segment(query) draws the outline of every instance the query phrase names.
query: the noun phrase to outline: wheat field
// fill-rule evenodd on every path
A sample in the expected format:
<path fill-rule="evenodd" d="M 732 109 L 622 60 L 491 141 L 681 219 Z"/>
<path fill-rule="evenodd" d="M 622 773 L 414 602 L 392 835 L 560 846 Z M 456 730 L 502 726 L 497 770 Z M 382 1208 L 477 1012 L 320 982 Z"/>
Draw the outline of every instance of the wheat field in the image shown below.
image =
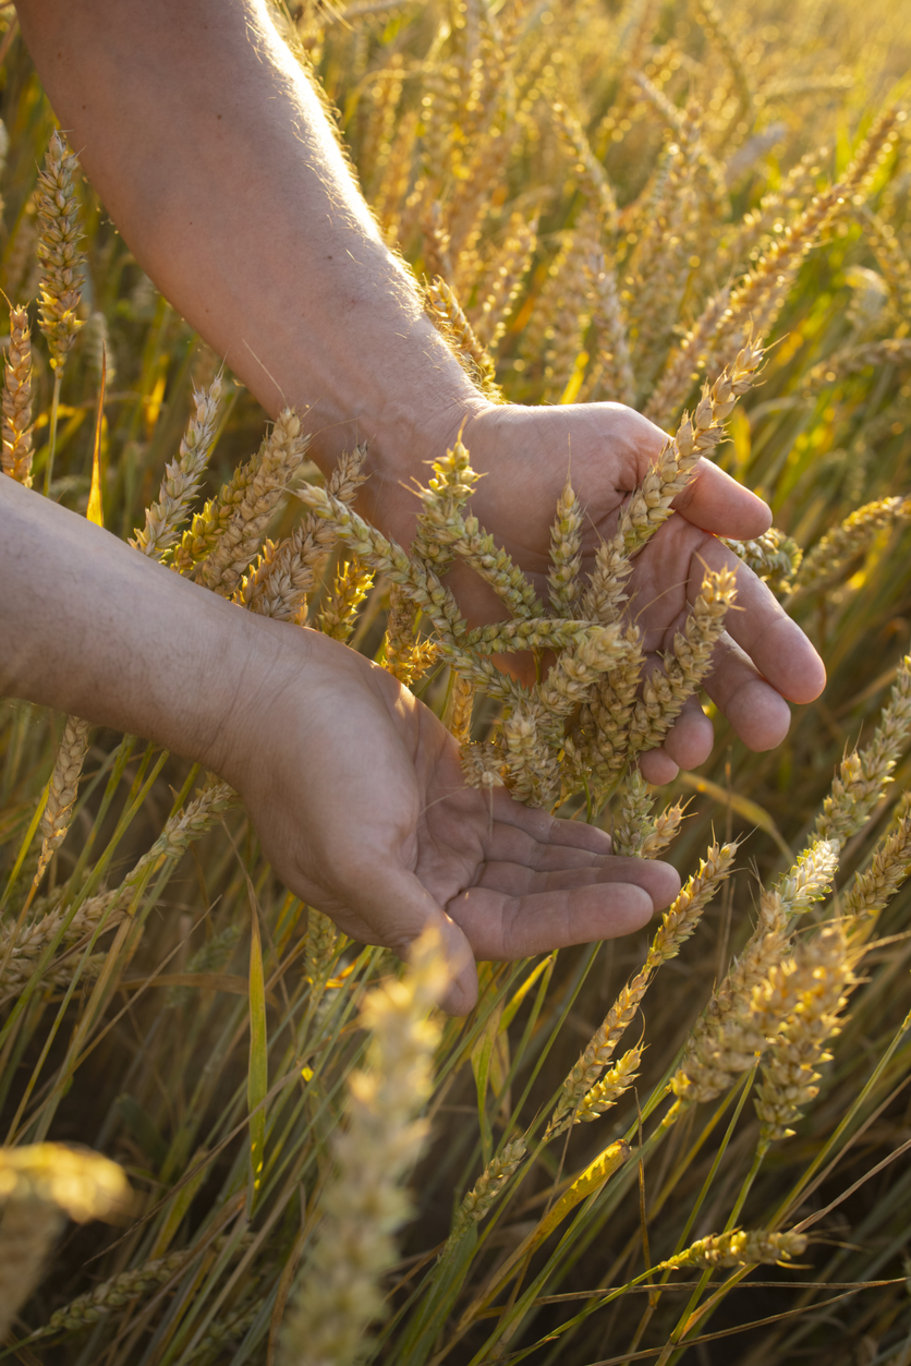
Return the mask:
<path fill-rule="evenodd" d="M 464 1021 L 439 1013 L 440 956 L 427 941 L 406 971 L 387 951 L 356 945 L 277 882 L 230 787 L 155 747 L 17 702 L 0 702 L 0 1316 L 0 1361 L 101 1366 L 561 1363 L 911 1363 L 910 1207 L 911 731 L 911 149 L 908 128 L 911 16 L 889 1 L 801 0 L 723 9 L 712 0 L 358 0 L 348 5 L 304 2 L 280 10 L 287 39 L 318 74 L 383 234 L 414 268 L 431 314 L 481 388 L 515 403 L 624 401 L 668 431 L 667 449 L 586 583 L 577 574 L 582 510 L 569 483 L 556 509 L 546 602 L 465 510 L 474 480 L 470 448 L 443 449 L 424 483 L 419 536 L 409 554 L 359 518 L 357 450 L 325 482 L 299 449 L 297 417 L 284 413 L 263 437 L 263 412 L 141 274 L 59 134 L 8 7 L 0 10 L 4 139 L 0 284 L 10 304 L 3 391 L 3 469 L 246 609 L 309 624 L 379 661 L 419 695 L 457 735 L 469 780 L 607 828 L 620 851 L 671 860 L 684 888 L 660 922 L 625 939 L 482 968 L 480 1003 Z M 738 549 L 801 624 L 825 659 L 830 683 L 776 751 L 752 755 L 725 727 L 705 768 L 651 789 L 636 769 L 701 683 L 735 595 L 724 575 L 712 575 L 659 675 L 643 679 L 641 639 L 622 612 L 629 567 L 704 452 L 770 502 L 775 529 Z M 486 576 L 505 604 L 502 624 L 470 629 L 447 589 L 444 571 L 459 558 Z M 498 671 L 492 657 L 519 645 L 553 662 L 529 687 Z"/>

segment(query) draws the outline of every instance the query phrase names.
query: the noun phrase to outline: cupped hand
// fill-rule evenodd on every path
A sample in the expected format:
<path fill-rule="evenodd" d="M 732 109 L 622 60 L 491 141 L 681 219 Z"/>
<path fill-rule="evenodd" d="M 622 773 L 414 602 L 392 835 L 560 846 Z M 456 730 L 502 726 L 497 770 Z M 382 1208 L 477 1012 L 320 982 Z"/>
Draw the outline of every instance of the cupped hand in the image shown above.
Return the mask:
<path fill-rule="evenodd" d="M 217 766 L 243 797 L 270 863 L 291 891 L 327 914 L 354 940 L 387 946 L 402 956 L 426 926 L 440 929 L 454 976 L 446 1007 L 460 1014 L 471 1008 L 477 996 L 476 960 L 514 959 L 568 945 L 621 935 L 639 928 L 676 896 L 680 879 L 667 863 L 612 856 L 609 837 L 598 829 L 521 805 L 502 790 L 485 792 L 465 786 L 454 739 L 432 713 L 384 671 L 356 653 L 319 634 L 259 618 L 247 621 L 252 637 L 235 712 L 221 730 L 229 747 Z"/>
<path fill-rule="evenodd" d="M 764 532 L 771 522 L 768 505 L 711 463 L 702 459 L 685 491 L 676 499 L 674 515 L 664 523 L 635 558 L 627 614 L 643 629 L 646 652 L 654 660 L 671 647 L 708 569 L 729 568 L 737 573 L 737 600 L 728 617 L 728 630 L 718 647 L 706 691 L 744 742 L 755 751 L 775 747 L 786 735 L 790 720 L 789 702 L 805 703 L 817 698 L 825 683 L 825 669 L 814 647 L 765 586 L 718 538 L 748 539 Z M 545 602 L 550 532 L 559 495 L 568 475 L 586 517 L 583 547 L 583 573 L 591 572 L 598 543 L 614 534 L 622 505 L 639 485 L 665 444 L 666 434 L 638 413 L 618 403 L 550 407 L 490 406 L 469 419 L 463 433 L 474 468 L 483 474 L 472 500 L 472 510 L 531 577 Z M 661 748 L 641 756 L 640 768 L 649 781 L 664 782 L 707 759 L 714 735 L 710 721 L 694 698 L 681 714 Z M 465 614 L 476 621 L 494 621 L 504 614 L 497 597 L 469 568 L 456 566 L 451 582 Z"/>

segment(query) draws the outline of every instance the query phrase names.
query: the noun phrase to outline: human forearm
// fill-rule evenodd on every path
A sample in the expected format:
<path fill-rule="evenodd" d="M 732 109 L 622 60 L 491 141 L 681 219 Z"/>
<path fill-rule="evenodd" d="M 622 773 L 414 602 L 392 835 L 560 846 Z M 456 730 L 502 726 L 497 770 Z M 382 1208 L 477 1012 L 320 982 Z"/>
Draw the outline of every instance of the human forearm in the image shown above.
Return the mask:
<path fill-rule="evenodd" d="M 372 468 L 371 493 L 380 522 L 398 520 L 382 501 L 402 502 L 400 486 L 451 439 L 468 411 L 483 402 L 424 313 L 411 277 L 385 245 L 349 173 L 310 83 L 271 25 L 262 0 L 91 0 L 20 0 L 18 7 L 24 33 L 53 104 L 92 181 L 142 266 L 271 413 L 286 404 L 310 409 L 311 451 L 325 467 L 357 440 L 368 441 Z"/>
<path fill-rule="evenodd" d="M 0 694 L 24 698 L 122 730 L 138 733 L 184 755 L 221 770 L 226 726 L 240 699 L 253 628 L 264 623 L 152 561 L 75 514 L 0 476 L 0 581 Z"/>

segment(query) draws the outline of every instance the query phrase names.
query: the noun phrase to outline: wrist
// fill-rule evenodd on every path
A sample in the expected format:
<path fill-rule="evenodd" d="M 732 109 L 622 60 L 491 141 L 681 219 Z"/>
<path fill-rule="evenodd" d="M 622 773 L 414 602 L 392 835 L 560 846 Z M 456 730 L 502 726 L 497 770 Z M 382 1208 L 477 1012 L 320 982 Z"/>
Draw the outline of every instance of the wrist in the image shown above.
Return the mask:
<path fill-rule="evenodd" d="M 433 462 L 439 459 L 462 438 L 470 448 L 470 433 L 475 422 L 494 405 L 474 388 L 458 366 L 465 387 L 454 384 L 448 393 L 437 383 L 430 388 L 431 403 L 426 403 L 426 393 L 416 402 L 400 398 L 383 406 L 372 437 L 368 436 L 365 467 L 368 477 L 361 491 L 358 506 L 362 515 L 405 548 L 411 544 L 420 507 L 415 488 L 428 482 Z"/>
<path fill-rule="evenodd" d="M 208 720 L 199 728 L 200 752 L 194 756 L 223 778 L 246 800 L 265 796 L 290 752 L 303 753 L 309 729 L 322 730 L 325 707 L 333 717 L 346 714 L 344 700 L 351 684 L 360 689 L 375 667 L 353 650 L 311 629 L 236 609 L 240 619 L 227 644 L 219 701 L 213 700 Z"/>

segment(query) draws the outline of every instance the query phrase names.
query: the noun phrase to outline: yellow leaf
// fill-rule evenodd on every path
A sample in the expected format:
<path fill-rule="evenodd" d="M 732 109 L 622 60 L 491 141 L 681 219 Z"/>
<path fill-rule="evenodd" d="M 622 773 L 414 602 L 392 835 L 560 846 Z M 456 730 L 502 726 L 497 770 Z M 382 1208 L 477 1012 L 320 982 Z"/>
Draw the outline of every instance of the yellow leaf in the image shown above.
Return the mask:
<path fill-rule="evenodd" d="M 570 404 L 575 402 L 582 387 L 589 361 L 589 354 L 583 350 L 577 354 L 573 372 L 559 400 L 560 404 Z"/>
<path fill-rule="evenodd" d="M 260 1188 L 263 1171 L 266 1130 L 265 1102 L 268 1088 L 268 1058 L 265 990 L 261 937 L 255 907 L 251 911 L 251 931 L 249 973 L 249 1016 L 250 1036 L 247 1090 L 250 1130 L 250 1152 L 252 1188 L 250 1192 L 250 1204 Z"/>
<path fill-rule="evenodd" d="M 101 488 L 101 463 L 100 458 L 106 376 L 106 352 L 102 349 L 102 367 L 97 406 L 93 452 L 92 478 L 86 514 L 87 519 L 100 527 L 104 527 L 104 518 Z"/>
<path fill-rule="evenodd" d="M 545 1216 L 530 1236 L 535 1246 L 558 1226 L 570 1211 L 584 1199 L 601 1189 L 613 1173 L 628 1160 L 631 1147 L 623 1140 L 619 1140 L 606 1148 L 581 1172 L 568 1189 Z"/>

